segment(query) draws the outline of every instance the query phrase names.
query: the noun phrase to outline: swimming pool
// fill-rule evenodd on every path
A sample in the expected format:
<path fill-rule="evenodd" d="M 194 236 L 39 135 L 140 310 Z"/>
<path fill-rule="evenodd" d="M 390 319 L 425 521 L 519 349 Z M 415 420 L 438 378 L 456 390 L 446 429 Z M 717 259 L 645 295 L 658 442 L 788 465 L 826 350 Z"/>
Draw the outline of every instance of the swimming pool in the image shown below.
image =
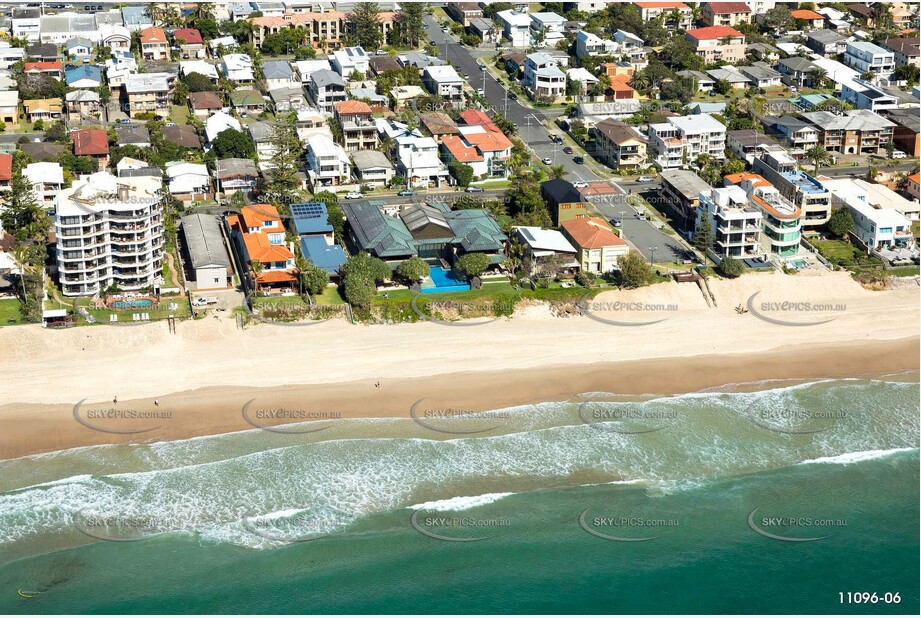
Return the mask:
<path fill-rule="evenodd" d="M 466 282 L 456 279 L 452 271 L 436 266 L 430 266 L 430 271 L 429 275 L 434 285 L 427 287 L 423 286 L 421 291 L 425 293 L 436 293 L 471 290 L 470 284 Z"/>
<path fill-rule="evenodd" d="M 154 304 L 152 299 L 131 299 L 129 300 L 119 300 L 112 303 L 112 307 L 116 309 L 126 309 L 148 307 Z"/>
<path fill-rule="evenodd" d="M 799 270 L 805 268 L 808 264 L 803 260 L 794 260 L 787 263 L 787 266 Z"/>

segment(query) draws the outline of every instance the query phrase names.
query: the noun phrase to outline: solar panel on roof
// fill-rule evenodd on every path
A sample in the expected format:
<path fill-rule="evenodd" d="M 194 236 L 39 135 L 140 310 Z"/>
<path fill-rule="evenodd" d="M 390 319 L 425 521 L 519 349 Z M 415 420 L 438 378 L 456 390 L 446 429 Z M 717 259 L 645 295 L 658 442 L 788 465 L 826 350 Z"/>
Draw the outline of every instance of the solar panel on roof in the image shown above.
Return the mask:
<path fill-rule="evenodd" d="M 294 204 L 290 207 L 292 216 L 299 218 L 313 218 L 323 216 L 323 205 L 316 203 L 304 203 L 302 204 Z"/>
<path fill-rule="evenodd" d="M 521 231 L 522 233 L 528 241 L 534 241 L 534 238 L 528 229 L 522 229 Z"/>

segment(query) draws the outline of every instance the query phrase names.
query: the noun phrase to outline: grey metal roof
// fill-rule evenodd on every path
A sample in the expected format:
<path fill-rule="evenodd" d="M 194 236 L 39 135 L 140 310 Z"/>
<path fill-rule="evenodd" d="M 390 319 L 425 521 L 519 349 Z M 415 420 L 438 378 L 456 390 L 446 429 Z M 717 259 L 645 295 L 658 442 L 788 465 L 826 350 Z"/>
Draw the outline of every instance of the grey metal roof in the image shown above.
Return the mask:
<path fill-rule="evenodd" d="M 784 65 L 789 69 L 796 72 L 807 72 L 816 68 L 816 65 L 807 59 L 794 56 L 795 57 L 785 58 L 778 61 L 778 65 Z"/>
<path fill-rule="evenodd" d="M 360 150 L 351 153 L 354 164 L 359 170 L 363 170 L 380 167 L 394 169 L 393 165 L 386 156 L 381 151 L 367 150 Z"/>
<path fill-rule="evenodd" d="M 835 43 L 843 40 L 846 38 L 831 30 L 821 29 L 823 30 L 818 30 L 807 33 L 806 38 L 811 39 L 823 44 Z"/>
<path fill-rule="evenodd" d="M 287 61 L 275 60 L 270 60 L 263 63 L 263 74 L 266 79 L 290 79 L 293 75 L 293 71 L 290 65 Z"/>
<path fill-rule="evenodd" d="M 344 88 L 346 84 L 342 77 L 337 73 L 331 70 L 326 69 L 322 69 L 312 73 L 310 78 L 318 87 L 335 86 L 340 86 Z"/>
<path fill-rule="evenodd" d="M 419 203 L 407 208 L 400 212 L 400 217 L 406 226 L 408 230 L 412 233 L 428 225 L 433 225 L 446 229 L 445 237 L 453 237 L 453 233 L 443 210 L 435 206 L 429 204 Z"/>
<path fill-rule="evenodd" d="M 218 179 L 222 179 L 237 176 L 243 176 L 245 175 L 254 177 L 258 175 L 256 164 L 252 159 L 236 158 L 228 158 L 230 159 L 218 160 L 215 164 L 215 174 Z"/>
<path fill-rule="evenodd" d="M 119 144 L 124 144 L 126 145 L 144 143 L 150 144 L 150 135 L 149 131 L 145 126 L 129 125 L 116 125 L 115 130 L 119 140 Z"/>
<path fill-rule="evenodd" d="M 687 199 L 697 199 L 701 192 L 713 188 L 695 173 L 689 170 L 663 170 L 661 173 L 663 180 L 667 182 L 679 192 Z"/>
<path fill-rule="evenodd" d="M 400 219 L 384 215 L 379 207 L 366 200 L 342 203 L 342 208 L 359 245 L 362 250 L 367 250 L 377 257 L 398 257 L 417 254 L 413 237 Z"/>
<path fill-rule="evenodd" d="M 803 113 L 802 116 L 810 122 L 826 130 L 858 130 L 862 131 L 877 130 L 894 127 L 894 123 L 869 110 L 851 110 L 841 115 L 826 111 L 811 112 Z"/>
<path fill-rule="evenodd" d="M 885 112 L 887 117 L 894 122 L 917 133 L 921 131 L 921 118 L 916 108 L 914 109 L 896 109 Z"/>
<path fill-rule="evenodd" d="M 229 267 L 230 263 L 225 248 L 219 222 L 215 215 L 193 214 L 181 218 L 181 226 L 191 260 L 193 268 L 202 268 L 212 266 Z"/>

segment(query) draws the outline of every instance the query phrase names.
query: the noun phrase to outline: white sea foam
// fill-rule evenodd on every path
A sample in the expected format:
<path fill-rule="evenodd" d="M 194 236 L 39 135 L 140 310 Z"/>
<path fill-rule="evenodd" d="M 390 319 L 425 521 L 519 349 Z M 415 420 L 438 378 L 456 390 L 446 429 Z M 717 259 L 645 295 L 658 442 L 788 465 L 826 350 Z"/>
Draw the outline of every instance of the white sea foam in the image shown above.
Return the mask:
<path fill-rule="evenodd" d="M 414 505 L 406 508 L 414 510 L 441 511 L 450 511 L 454 512 L 466 510 L 490 504 L 509 496 L 514 495 L 514 492 L 505 492 L 503 493 L 492 493 L 475 496 L 462 496 L 446 499 L 426 502 Z"/>
<path fill-rule="evenodd" d="M 914 451 L 918 451 L 918 447 L 907 447 L 882 450 L 874 450 L 846 453 L 838 455 L 821 457 L 800 462 L 800 465 L 813 464 L 841 464 L 846 465 L 871 460 L 883 458 L 899 453 Z"/>

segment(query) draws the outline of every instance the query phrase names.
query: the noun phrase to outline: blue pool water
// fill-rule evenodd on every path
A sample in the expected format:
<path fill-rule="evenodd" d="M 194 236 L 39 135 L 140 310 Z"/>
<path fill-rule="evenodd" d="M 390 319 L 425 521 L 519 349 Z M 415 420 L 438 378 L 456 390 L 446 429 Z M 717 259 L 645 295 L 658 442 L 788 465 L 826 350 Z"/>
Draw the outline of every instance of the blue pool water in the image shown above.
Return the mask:
<path fill-rule="evenodd" d="M 788 266 L 797 269 L 801 269 L 807 266 L 806 262 L 802 260 L 793 260 L 795 261 L 788 262 Z"/>
<path fill-rule="evenodd" d="M 456 279 L 452 272 L 440 267 L 430 266 L 430 277 L 435 287 L 423 287 L 421 292 L 431 293 L 435 293 L 470 290 L 470 284 Z"/>
<path fill-rule="evenodd" d="M 133 299 L 131 300 L 117 301 L 113 303 L 113 307 L 117 309 L 124 309 L 146 307 L 153 305 L 153 301 L 149 299 Z"/>

